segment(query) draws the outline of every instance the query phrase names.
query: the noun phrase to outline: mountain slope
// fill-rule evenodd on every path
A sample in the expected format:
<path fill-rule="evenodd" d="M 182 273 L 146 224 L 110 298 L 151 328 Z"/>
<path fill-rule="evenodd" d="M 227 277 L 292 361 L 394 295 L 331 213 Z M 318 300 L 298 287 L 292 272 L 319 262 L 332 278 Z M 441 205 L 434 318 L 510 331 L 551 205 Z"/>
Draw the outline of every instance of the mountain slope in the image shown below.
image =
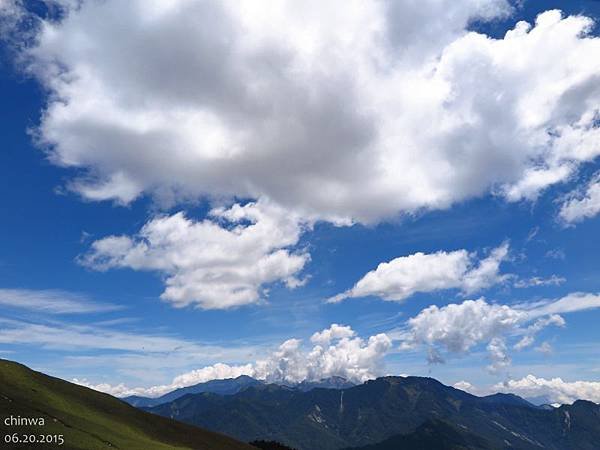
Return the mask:
<path fill-rule="evenodd" d="M 252 447 L 228 437 L 143 412 L 108 395 L 33 371 L 20 364 L 0 359 L 0 418 L 0 427 L 3 437 L 15 433 L 19 435 L 64 435 L 64 446 L 41 444 L 7 444 L 1 441 L 2 448 L 24 449 L 39 448 L 57 448 L 75 450 L 113 449 L 140 450 L 206 449 L 215 450 L 257 450 Z M 44 418 L 45 426 L 6 426 L 5 418 Z"/>
<path fill-rule="evenodd" d="M 410 434 L 427 421 L 440 420 L 489 442 L 490 448 L 549 449 L 595 449 L 600 441 L 600 406 L 585 401 L 551 410 L 535 407 L 515 396 L 504 395 L 480 398 L 454 388 L 446 386 L 431 378 L 409 377 L 383 377 L 346 390 L 316 389 L 306 392 L 274 385 L 252 387 L 232 396 L 219 396 L 211 394 L 188 395 L 169 403 L 148 409 L 155 413 L 222 432 L 246 441 L 259 439 L 274 440 L 302 450 L 328 450 L 377 444 L 395 435 Z"/>
<path fill-rule="evenodd" d="M 230 395 L 235 394 L 251 386 L 264 384 L 263 382 L 248 376 L 243 375 L 236 378 L 213 380 L 201 383 L 188 387 L 180 388 L 156 398 L 152 398 L 140 396 L 131 396 L 122 398 L 122 400 L 136 407 L 149 407 L 173 401 L 188 394 L 211 393 L 222 395 Z"/>
<path fill-rule="evenodd" d="M 433 449 L 438 450 L 484 450 L 492 448 L 490 443 L 484 439 L 472 433 L 458 429 L 442 421 L 436 420 L 432 420 L 424 423 L 418 427 L 412 433 L 396 435 L 379 443 L 360 447 L 347 448 L 346 450 L 429 450 Z"/>

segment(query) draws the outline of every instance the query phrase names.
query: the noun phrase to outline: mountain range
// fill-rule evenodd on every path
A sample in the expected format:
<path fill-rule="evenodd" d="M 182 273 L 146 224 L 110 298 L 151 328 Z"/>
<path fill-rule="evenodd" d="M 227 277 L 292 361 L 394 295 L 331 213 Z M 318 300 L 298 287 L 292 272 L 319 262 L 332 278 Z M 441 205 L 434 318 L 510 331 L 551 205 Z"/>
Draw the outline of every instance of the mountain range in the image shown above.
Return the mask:
<path fill-rule="evenodd" d="M 173 401 L 188 394 L 211 393 L 221 395 L 231 395 L 236 394 L 252 386 L 264 385 L 264 382 L 245 375 L 242 375 L 236 378 L 213 380 L 196 384 L 191 386 L 177 389 L 159 397 L 153 398 L 135 395 L 122 398 L 122 400 L 136 407 L 149 407 Z M 343 389 L 354 386 L 356 384 L 344 378 L 335 376 L 315 381 L 304 381 L 294 384 L 285 384 L 287 387 L 305 392 L 318 388 Z"/>
<path fill-rule="evenodd" d="M 343 379 L 325 380 L 317 384 L 332 384 L 338 388 L 313 387 L 307 384 L 290 386 L 263 383 L 247 377 L 205 383 L 196 389 L 212 389 L 216 392 L 187 393 L 171 401 L 150 407 L 136 408 L 109 395 L 33 371 L 18 363 L 0 359 L 0 427 L 5 438 L 46 435 L 64 436 L 64 444 L 58 447 L 71 450 L 122 449 L 132 450 L 191 449 L 214 450 L 473 450 L 507 449 L 596 450 L 600 441 L 600 405 L 582 400 L 561 407 L 537 406 L 513 394 L 500 394 L 478 397 L 440 383 L 432 378 L 412 377 L 382 377 L 360 385 L 343 388 Z M 53 448 L 51 446 L 9 441 L 2 442 L 5 449 Z M 35 423 L 6 424 L 5 419 L 45 420 L 43 427 Z"/>
<path fill-rule="evenodd" d="M 374 450 L 413 448 L 500 449 L 597 449 L 600 441 L 600 406 L 588 401 L 580 401 L 555 408 L 538 407 L 515 395 L 501 394 L 479 397 L 445 385 L 431 378 L 413 377 L 382 377 L 357 386 L 339 390 L 315 388 L 305 392 L 296 388 L 271 384 L 258 384 L 232 395 L 223 396 L 212 393 L 188 394 L 173 401 L 149 408 L 150 412 L 229 435 L 244 441 L 262 439 L 276 441 L 300 450 L 334 450 L 346 448 L 356 448 Z M 448 444 L 440 447 L 427 446 L 434 441 Z"/>
<path fill-rule="evenodd" d="M 180 388 L 163 395 L 159 397 L 153 398 L 135 395 L 122 398 L 122 400 L 133 406 L 140 407 L 149 407 L 169 402 L 188 394 L 211 393 L 222 395 L 230 395 L 235 394 L 251 386 L 264 384 L 263 382 L 245 375 L 236 378 L 213 380 L 206 382 L 196 384 L 192 386 Z"/>

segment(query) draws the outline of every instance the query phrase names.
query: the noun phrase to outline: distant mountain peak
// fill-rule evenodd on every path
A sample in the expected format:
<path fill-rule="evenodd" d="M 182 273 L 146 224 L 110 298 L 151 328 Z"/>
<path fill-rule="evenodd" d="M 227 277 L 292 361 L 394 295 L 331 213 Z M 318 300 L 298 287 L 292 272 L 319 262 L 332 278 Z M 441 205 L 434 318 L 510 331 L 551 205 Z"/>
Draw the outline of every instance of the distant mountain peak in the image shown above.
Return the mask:
<path fill-rule="evenodd" d="M 317 381 L 303 381 L 295 386 L 298 388 L 298 389 L 305 392 L 314 389 L 318 388 L 333 389 L 346 389 L 355 386 L 356 384 L 340 376 L 332 376 L 330 377 L 324 378 Z"/>

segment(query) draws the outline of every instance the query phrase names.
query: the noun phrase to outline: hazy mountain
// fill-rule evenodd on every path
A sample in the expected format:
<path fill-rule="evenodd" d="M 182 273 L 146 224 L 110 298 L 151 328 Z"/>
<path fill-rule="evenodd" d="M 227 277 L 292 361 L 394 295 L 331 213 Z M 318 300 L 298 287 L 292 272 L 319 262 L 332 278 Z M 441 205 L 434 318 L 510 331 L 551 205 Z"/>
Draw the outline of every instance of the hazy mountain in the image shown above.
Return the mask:
<path fill-rule="evenodd" d="M 201 383 L 188 387 L 180 388 L 156 398 L 144 397 L 135 395 L 122 398 L 122 400 L 136 407 L 150 407 L 169 402 L 188 394 L 207 393 L 212 393 L 220 395 L 230 395 L 235 394 L 251 386 L 264 384 L 264 382 L 245 375 L 236 378 L 213 380 Z M 306 381 L 296 384 L 286 384 L 285 386 L 306 392 L 316 388 L 343 389 L 357 385 L 342 377 L 335 376 L 317 381 Z"/>
<path fill-rule="evenodd" d="M 230 395 L 235 394 L 245 389 L 250 386 L 259 385 L 263 384 L 263 382 L 245 375 L 236 378 L 213 380 L 201 383 L 188 387 L 180 388 L 156 398 L 152 398 L 140 396 L 131 396 L 122 398 L 122 400 L 136 407 L 146 407 L 155 406 L 164 403 L 169 402 L 188 394 L 211 393 L 222 395 Z"/>
<path fill-rule="evenodd" d="M 187 395 L 176 400 L 150 409 L 154 413 L 217 430 L 246 441 L 261 439 L 277 441 L 302 450 L 325 450 L 381 444 L 387 439 L 400 435 L 417 437 L 445 430 L 441 437 L 451 437 L 448 430 L 432 421 L 443 421 L 465 438 L 473 439 L 495 449 L 509 448 L 528 449 L 596 449 L 600 438 L 600 406 L 583 400 L 551 410 L 539 408 L 516 396 L 503 394 L 485 397 L 478 397 L 442 384 L 431 378 L 409 377 L 385 377 L 343 390 L 317 388 L 306 392 L 296 389 L 275 385 L 253 386 L 235 395 L 223 396 L 208 394 Z M 418 428 L 427 422 L 429 428 Z"/>
<path fill-rule="evenodd" d="M 304 392 L 307 392 L 313 389 L 317 388 L 340 389 L 344 389 L 355 386 L 356 384 L 342 377 L 335 376 L 316 381 L 303 381 L 295 386 L 298 389 Z"/>
<path fill-rule="evenodd" d="M 226 436 L 147 413 L 105 394 L 33 371 L 20 364 L 0 359 L 0 418 L 0 428 L 2 435 L 22 439 L 22 435 L 63 435 L 64 445 L 1 442 L 2 449 L 33 449 L 98 450 L 111 448 L 133 450 L 209 449 L 214 450 L 256 450 L 256 448 Z M 20 424 L 23 418 L 36 420 L 37 425 L 30 423 L 26 425 Z M 10 420 L 16 421 L 10 426 L 6 426 L 6 420 Z"/>

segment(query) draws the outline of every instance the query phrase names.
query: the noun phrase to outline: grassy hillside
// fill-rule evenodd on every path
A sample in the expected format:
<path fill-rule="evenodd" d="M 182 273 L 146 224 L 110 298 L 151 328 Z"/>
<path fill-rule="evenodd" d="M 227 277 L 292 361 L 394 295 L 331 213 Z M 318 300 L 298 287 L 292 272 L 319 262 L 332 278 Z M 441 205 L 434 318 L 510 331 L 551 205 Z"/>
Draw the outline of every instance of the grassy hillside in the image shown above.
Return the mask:
<path fill-rule="evenodd" d="M 104 449 L 147 450 L 199 449 L 204 450 L 257 450 L 251 446 L 221 435 L 141 411 L 111 396 L 33 371 L 20 364 L 0 359 L 0 448 L 23 449 L 35 448 L 97 450 Z M 5 443 L 5 436 L 14 434 L 23 435 L 64 435 L 64 445 L 46 444 Z M 33 418 L 44 417 L 45 426 L 5 426 L 5 420 L 11 416 Z"/>

